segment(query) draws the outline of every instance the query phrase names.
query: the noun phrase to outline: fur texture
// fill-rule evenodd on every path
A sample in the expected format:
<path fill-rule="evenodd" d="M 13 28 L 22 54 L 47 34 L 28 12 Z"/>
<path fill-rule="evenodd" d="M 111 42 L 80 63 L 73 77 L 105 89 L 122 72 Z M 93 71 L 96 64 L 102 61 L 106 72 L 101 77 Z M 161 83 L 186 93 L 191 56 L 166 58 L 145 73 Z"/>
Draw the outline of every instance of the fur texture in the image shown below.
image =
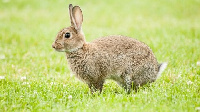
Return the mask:
<path fill-rule="evenodd" d="M 71 69 L 76 75 L 76 77 L 83 81 L 83 82 L 87 83 L 92 93 L 93 92 L 99 90 L 101 93 L 103 86 L 103 84 L 106 79 L 111 79 L 115 80 L 115 81 L 129 92 L 132 88 L 137 91 L 138 87 L 148 83 L 154 82 L 159 74 L 165 69 L 159 70 L 164 67 L 158 63 L 151 49 L 145 44 L 135 39 L 129 37 L 121 36 L 109 36 L 100 38 L 90 43 L 85 42 L 85 37 L 82 31 L 81 27 L 83 19 L 82 12 L 79 6 L 73 7 L 70 3 L 69 7 L 69 11 L 71 22 L 71 26 L 63 29 L 59 32 L 57 36 L 55 41 L 52 46 L 56 51 L 62 51 L 66 52 L 67 59 Z M 64 37 L 66 33 L 71 33 L 69 38 Z"/>

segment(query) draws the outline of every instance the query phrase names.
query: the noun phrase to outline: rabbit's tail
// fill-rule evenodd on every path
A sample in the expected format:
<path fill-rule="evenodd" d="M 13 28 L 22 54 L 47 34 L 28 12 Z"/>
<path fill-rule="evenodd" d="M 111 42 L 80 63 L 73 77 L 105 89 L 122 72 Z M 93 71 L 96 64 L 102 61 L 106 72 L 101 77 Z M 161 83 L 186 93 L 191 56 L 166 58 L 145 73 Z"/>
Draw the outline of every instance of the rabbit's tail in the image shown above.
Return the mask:
<path fill-rule="evenodd" d="M 167 66 L 167 62 L 165 62 L 158 65 L 159 72 L 158 70 L 157 78 L 159 78 L 164 70 L 165 70 Z"/>

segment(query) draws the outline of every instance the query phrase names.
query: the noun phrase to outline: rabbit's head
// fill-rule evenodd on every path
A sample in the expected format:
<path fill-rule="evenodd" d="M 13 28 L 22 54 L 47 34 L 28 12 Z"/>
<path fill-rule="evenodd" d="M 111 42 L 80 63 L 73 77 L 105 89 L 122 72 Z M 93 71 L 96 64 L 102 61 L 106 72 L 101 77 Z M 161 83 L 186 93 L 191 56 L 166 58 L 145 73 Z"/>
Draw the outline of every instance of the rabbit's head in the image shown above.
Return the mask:
<path fill-rule="evenodd" d="M 58 33 L 56 37 L 55 42 L 53 42 L 52 46 L 56 51 L 63 52 L 70 52 L 75 51 L 80 48 L 82 48 L 82 47 L 85 42 L 85 38 L 83 33 L 82 30 L 81 25 L 82 27 L 83 17 L 82 12 L 79 6 L 75 6 L 73 7 L 71 3 L 69 6 L 69 13 L 71 22 L 71 26 L 63 29 L 59 32 Z"/>

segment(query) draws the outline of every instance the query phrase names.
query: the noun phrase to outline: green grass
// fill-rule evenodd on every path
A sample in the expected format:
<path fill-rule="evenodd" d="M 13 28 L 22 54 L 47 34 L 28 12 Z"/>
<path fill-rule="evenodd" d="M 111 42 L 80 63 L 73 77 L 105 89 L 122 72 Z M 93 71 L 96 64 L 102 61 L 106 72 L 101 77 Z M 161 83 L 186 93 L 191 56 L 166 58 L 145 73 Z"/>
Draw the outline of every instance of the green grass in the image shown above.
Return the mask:
<path fill-rule="evenodd" d="M 0 78 L 5 77 L 4 79 L 0 79 L 0 111 L 79 111 L 114 111 L 146 111 L 150 112 L 159 111 L 196 111 L 195 108 L 200 107 L 200 65 L 196 64 L 200 61 L 200 0 L 134 0 L 130 1 L 126 0 L 116 0 L 104 1 L 98 0 L 88 1 L 78 0 L 71 2 L 64 0 L 50 1 L 52 0 L 36 0 L 32 1 L 24 0 L 0 0 Z M 116 83 L 109 80 L 104 86 L 102 95 L 91 95 L 86 84 L 79 81 L 70 73 L 64 53 L 55 52 L 51 47 L 57 33 L 62 28 L 70 25 L 68 13 L 68 6 L 69 2 L 75 5 L 80 5 L 83 11 L 84 19 L 83 28 L 87 41 L 91 41 L 102 36 L 117 34 L 129 36 L 144 42 L 150 46 L 154 52 L 159 62 L 168 62 L 168 66 L 161 78 L 147 87 L 140 88 L 139 92 L 127 95 L 122 88 L 118 87 Z"/>

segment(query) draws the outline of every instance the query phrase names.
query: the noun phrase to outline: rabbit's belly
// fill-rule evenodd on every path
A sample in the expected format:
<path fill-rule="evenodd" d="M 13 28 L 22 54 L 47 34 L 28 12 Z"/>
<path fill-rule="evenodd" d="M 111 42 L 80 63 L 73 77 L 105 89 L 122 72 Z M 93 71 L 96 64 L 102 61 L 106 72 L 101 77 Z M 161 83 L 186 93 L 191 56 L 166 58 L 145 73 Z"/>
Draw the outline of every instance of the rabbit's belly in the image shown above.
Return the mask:
<path fill-rule="evenodd" d="M 109 76 L 108 75 L 107 79 L 111 79 L 117 82 L 121 82 L 120 83 L 125 81 L 123 80 L 122 75 L 119 75 L 113 74 Z"/>

